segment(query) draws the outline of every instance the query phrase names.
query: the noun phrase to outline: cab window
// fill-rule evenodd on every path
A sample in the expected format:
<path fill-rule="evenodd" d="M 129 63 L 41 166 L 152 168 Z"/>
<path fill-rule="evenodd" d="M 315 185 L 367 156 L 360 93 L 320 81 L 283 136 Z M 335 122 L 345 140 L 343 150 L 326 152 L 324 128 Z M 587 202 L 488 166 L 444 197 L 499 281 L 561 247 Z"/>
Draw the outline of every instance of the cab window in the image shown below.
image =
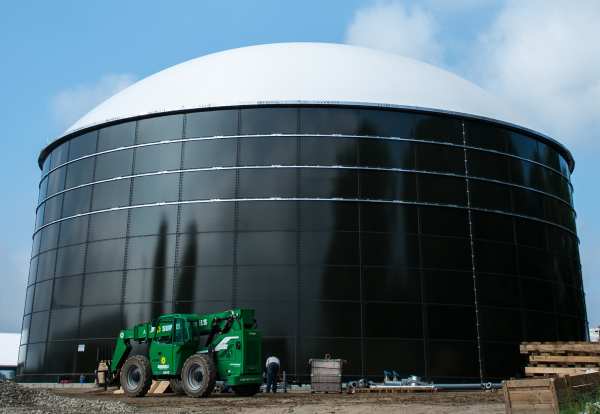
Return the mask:
<path fill-rule="evenodd" d="M 176 320 L 175 318 L 175 323 L 174 342 L 178 343 L 182 343 L 187 341 L 188 339 L 188 335 L 186 327 L 186 323 L 185 319 L 181 318 L 177 318 Z"/>
<path fill-rule="evenodd" d="M 191 341 L 198 341 L 198 322 L 196 321 L 192 322 L 188 322 L 188 330 L 190 334 L 190 337 Z"/>

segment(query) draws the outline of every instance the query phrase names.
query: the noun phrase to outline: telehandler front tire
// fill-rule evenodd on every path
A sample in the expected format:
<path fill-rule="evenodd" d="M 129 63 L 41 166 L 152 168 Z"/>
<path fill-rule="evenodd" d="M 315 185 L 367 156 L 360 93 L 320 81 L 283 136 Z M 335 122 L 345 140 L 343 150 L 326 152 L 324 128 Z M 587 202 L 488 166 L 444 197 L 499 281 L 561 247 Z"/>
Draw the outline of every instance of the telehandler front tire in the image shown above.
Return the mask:
<path fill-rule="evenodd" d="M 253 396 L 259 392 L 261 385 L 262 384 L 243 384 L 245 385 L 240 385 L 232 387 L 236 395 L 242 397 L 249 397 Z"/>
<path fill-rule="evenodd" d="M 196 354 L 189 357 L 184 364 L 182 371 L 182 384 L 186 394 L 191 397 L 196 398 L 206 398 L 213 392 L 216 382 L 216 368 L 213 360 L 206 355 L 200 354 Z"/>
<path fill-rule="evenodd" d="M 128 358 L 121 369 L 121 385 L 125 394 L 131 397 L 144 397 L 148 392 L 152 383 L 152 371 L 150 361 L 144 356 L 135 355 Z"/>
<path fill-rule="evenodd" d="M 171 389 L 178 395 L 185 395 L 185 390 L 184 390 L 181 378 L 177 377 L 179 378 L 170 378 L 169 382 L 170 382 Z"/>

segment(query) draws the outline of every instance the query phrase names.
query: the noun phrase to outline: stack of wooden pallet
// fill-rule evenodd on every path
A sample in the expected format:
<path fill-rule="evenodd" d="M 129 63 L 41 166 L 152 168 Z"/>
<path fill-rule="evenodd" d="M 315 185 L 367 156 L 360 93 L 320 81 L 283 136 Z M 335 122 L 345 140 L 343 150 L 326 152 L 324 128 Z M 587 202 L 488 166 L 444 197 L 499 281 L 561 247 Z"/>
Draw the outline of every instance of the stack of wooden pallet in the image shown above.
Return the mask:
<path fill-rule="evenodd" d="M 529 354 L 529 364 L 525 369 L 525 373 L 528 377 L 584 373 L 590 369 L 600 370 L 600 342 L 530 342 L 521 344 L 520 351 L 523 354 Z"/>

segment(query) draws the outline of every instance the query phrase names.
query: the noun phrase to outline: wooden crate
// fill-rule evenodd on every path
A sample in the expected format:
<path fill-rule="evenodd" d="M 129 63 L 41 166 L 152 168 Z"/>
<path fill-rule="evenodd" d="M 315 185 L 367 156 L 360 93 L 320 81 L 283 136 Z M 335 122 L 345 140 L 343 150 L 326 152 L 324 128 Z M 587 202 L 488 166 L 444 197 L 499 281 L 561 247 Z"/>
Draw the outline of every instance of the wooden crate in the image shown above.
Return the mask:
<path fill-rule="evenodd" d="M 503 389 L 507 413 L 560 413 L 561 406 L 576 403 L 582 398 L 587 395 L 595 395 L 598 390 L 598 384 L 600 384 L 600 374 L 596 373 L 595 374 L 567 375 L 562 377 L 503 381 Z"/>
<path fill-rule="evenodd" d="M 342 392 L 342 366 L 345 361 L 340 359 L 311 359 L 309 363 L 311 367 L 311 392 Z"/>

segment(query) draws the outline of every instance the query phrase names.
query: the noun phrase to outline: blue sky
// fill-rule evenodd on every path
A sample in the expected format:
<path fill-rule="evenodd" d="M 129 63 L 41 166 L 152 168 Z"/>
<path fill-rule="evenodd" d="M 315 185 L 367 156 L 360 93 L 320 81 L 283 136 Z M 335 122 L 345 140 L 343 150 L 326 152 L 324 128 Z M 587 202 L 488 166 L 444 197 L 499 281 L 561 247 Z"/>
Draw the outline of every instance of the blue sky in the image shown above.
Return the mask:
<path fill-rule="evenodd" d="M 175 64 L 210 53 L 257 44 L 298 41 L 345 43 L 377 48 L 423 60 L 462 76 L 505 100 L 570 149 L 577 163 L 572 179 L 575 187 L 575 202 L 590 326 L 600 325 L 600 246 L 599 189 L 600 77 L 600 2 L 593 0 L 556 1 L 552 0 L 426 0 L 418 1 L 327 0 L 280 1 L 262 0 L 216 1 L 198 0 L 167 2 L 150 1 L 54 2 L 0 2 L 0 139 L 4 156 L 0 165 L 0 196 L 0 274 L 1 332 L 20 332 L 40 173 L 36 158 L 47 141 L 56 137 L 90 109 L 129 84 Z"/>

